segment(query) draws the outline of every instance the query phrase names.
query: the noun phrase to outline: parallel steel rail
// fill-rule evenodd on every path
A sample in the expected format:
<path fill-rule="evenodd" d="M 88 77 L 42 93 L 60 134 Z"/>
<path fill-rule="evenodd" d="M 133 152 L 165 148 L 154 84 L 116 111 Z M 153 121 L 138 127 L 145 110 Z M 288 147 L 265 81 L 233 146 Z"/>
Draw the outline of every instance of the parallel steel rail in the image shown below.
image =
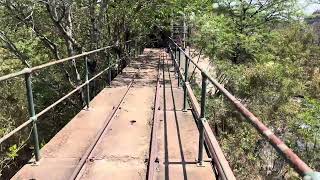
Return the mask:
<path fill-rule="evenodd" d="M 158 70 L 157 81 L 155 97 L 154 101 L 153 118 L 152 129 L 151 136 L 150 149 L 148 166 L 147 171 L 147 180 L 152 180 L 154 177 L 155 172 L 156 168 L 158 147 L 158 142 L 157 138 L 158 133 L 159 121 L 160 99 L 160 86 L 161 88 L 160 81 L 160 63 L 162 56 L 160 55 L 158 63 Z"/>
<path fill-rule="evenodd" d="M 320 180 L 320 173 L 313 170 L 302 160 L 279 138 L 251 112 L 233 95 L 221 85 L 218 81 L 213 78 L 203 69 L 170 37 L 169 50 L 174 61 L 177 73 L 182 82 L 184 91 L 184 105 L 187 100 L 187 95 L 188 95 L 195 113 L 198 118 L 198 124 L 200 133 L 199 144 L 199 155 L 198 160 L 201 165 L 202 161 L 202 146 L 204 139 L 216 166 L 218 173 L 222 179 L 235 179 L 231 169 L 227 162 L 219 145 L 208 123 L 205 119 L 205 113 L 206 87 L 206 82 L 208 81 L 214 85 L 236 108 L 256 129 L 277 151 L 282 156 L 286 159 L 289 163 L 299 174 L 299 175 L 305 179 Z M 201 73 L 202 79 L 201 105 L 200 107 L 188 81 L 188 65 L 190 61 Z M 180 65 L 181 52 L 185 57 L 185 64 L 184 75 Z M 174 54 L 170 44 L 174 45 Z M 177 52 L 178 54 L 178 63 L 177 60 Z"/>
<path fill-rule="evenodd" d="M 114 119 L 116 114 L 120 108 L 120 107 L 124 101 L 124 100 L 128 94 L 129 91 L 133 86 L 136 75 L 139 74 L 141 66 L 142 65 L 140 65 L 137 72 L 133 76 L 131 82 L 128 84 L 127 89 L 122 97 L 120 101 L 110 114 L 106 120 L 104 124 L 97 134 L 92 142 L 86 151 L 81 158 L 78 164 L 74 170 L 70 178 L 68 179 L 73 180 L 80 179 L 83 174 L 85 170 L 85 166 L 86 162 L 92 158 L 92 154 L 94 150 L 100 143 L 103 137 L 103 135 L 107 134 L 109 130 L 108 127 L 110 127 L 112 122 Z"/>
<path fill-rule="evenodd" d="M 119 44 L 108 46 L 102 48 L 86 52 L 73 56 L 51 62 L 46 63 L 38 66 L 23 69 L 23 70 L 0 77 L 0 82 L 4 81 L 23 75 L 25 76 L 25 81 L 27 93 L 28 106 L 29 114 L 29 119 L 25 122 L 17 127 L 13 130 L 7 134 L 0 138 L 0 144 L 27 126 L 32 123 L 33 125 L 32 130 L 34 147 L 35 163 L 37 163 L 40 159 L 40 150 L 38 137 L 37 122 L 38 118 L 78 91 L 87 86 L 86 91 L 86 97 L 85 99 L 86 103 L 86 107 L 89 108 L 90 100 L 90 82 L 94 80 L 103 74 L 108 71 L 110 76 L 110 71 L 113 66 L 121 59 L 117 59 L 117 62 L 113 64 L 109 64 L 109 66 L 98 73 L 89 79 L 89 75 L 88 62 L 87 56 L 95 53 L 102 52 L 106 52 L 111 49 L 119 46 Z M 85 61 L 85 82 L 80 85 L 52 104 L 36 114 L 33 95 L 32 84 L 32 74 L 37 71 L 48 67 L 66 62 L 73 60 L 79 60 L 82 56 Z M 134 39 L 122 43 L 126 46 L 127 54 L 136 56 L 139 54 L 142 47 L 137 45 L 139 40 L 145 36 L 140 36 Z M 134 43 L 134 48 L 131 48 L 131 43 Z M 107 60 L 110 57 L 107 55 Z M 109 76 L 109 82 L 111 79 Z"/>

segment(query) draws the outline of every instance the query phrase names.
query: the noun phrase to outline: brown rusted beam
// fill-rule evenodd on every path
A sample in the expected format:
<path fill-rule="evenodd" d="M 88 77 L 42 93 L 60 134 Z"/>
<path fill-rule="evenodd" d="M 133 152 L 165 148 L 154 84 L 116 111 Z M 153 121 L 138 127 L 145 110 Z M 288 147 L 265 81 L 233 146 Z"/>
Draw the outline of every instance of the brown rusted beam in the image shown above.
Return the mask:
<path fill-rule="evenodd" d="M 156 167 L 155 166 L 157 162 L 156 162 L 158 157 L 157 156 L 158 151 L 157 146 L 158 146 L 157 139 L 157 132 L 159 124 L 159 112 L 158 112 L 160 109 L 160 99 L 159 101 L 160 95 L 160 60 L 159 58 L 158 69 L 157 83 L 154 103 L 153 120 L 152 133 L 151 137 L 150 150 L 148 167 L 147 180 L 151 180 L 154 179 L 154 172 Z"/>
<path fill-rule="evenodd" d="M 303 161 L 279 138 L 266 126 L 252 113 L 236 98 L 230 93 L 219 83 L 214 79 L 208 76 L 208 80 L 213 84 L 227 97 L 242 115 L 246 117 L 250 122 L 258 131 L 262 136 L 266 138 L 275 149 L 283 156 L 284 156 L 297 172 L 302 176 L 304 176 L 309 173 L 313 172 L 313 170 Z"/>

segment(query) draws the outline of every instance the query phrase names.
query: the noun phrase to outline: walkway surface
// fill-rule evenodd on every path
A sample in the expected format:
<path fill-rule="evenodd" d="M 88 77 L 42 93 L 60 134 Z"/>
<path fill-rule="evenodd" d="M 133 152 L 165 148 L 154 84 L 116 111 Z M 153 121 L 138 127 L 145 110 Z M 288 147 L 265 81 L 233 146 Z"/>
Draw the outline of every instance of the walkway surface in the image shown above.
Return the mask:
<path fill-rule="evenodd" d="M 162 86 L 160 89 L 160 121 L 158 141 L 159 150 L 158 154 L 159 160 L 159 170 L 156 174 L 156 178 L 152 179 L 170 179 L 174 180 L 179 179 L 206 180 L 215 178 L 214 172 L 209 162 L 204 162 L 203 167 L 198 167 L 196 159 L 198 156 L 198 147 L 199 135 L 196 123 L 191 111 L 190 109 L 183 113 L 183 91 L 182 86 L 178 87 L 178 80 L 175 78 L 173 65 L 171 60 L 162 61 L 163 70 L 160 77 Z M 206 152 L 204 160 L 209 160 Z"/>
<path fill-rule="evenodd" d="M 198 167 L 196 163 L 198 144 L 198 130 L 194 119 L 190 110 L 182 112 L 183 94 L 182 88 L 177 88 L 177 80 L 174 76 L 171 60 L 161 58 L 159 62 L 160 54 L 166 54 L 160 49 L 146 49 L 142 55 L 131 63 L 112 83 L 111 88 L 104 88 L 90 103 L 90 109 L 81 111 L 49 142 L 41 150 L 41 159 L 39 165 L 26 164 L 12 179 L 26 179 L 53 180 L 70 179 L 81 159 L 93 142 L 99 131 L 106 125 L 106 129 L 81 169 L 77 179 L 130 179 L 135 180 L 146 179 L 148 171 L 148 165 L 153 119 L 154 114 L 159 117 L 156 142 L 158 160 L 153 179 L 194 179 L 198 180 L 205 179 L 216 179 L 210 163 L 205 163 L 205 167 Z M 159 74 L 160 80 L 160 107 L 155 109 L 154 105 L 156 94 L 157 78 Z M 113 118 L 109 121 L 111 114 Z"/>

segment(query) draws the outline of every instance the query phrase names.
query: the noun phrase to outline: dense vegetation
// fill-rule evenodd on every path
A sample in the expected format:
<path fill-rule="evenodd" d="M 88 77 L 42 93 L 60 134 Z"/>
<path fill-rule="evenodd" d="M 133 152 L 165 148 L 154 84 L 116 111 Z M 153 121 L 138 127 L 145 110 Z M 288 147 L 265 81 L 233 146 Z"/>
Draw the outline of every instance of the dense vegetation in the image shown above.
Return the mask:
<path fill-rule="evenodd" d="M 251 110 L 280 137 L 312 167 L 318 170 L 320 169 L 320 161 L 319 157 L 320 149 L 320 97 L 319 46 L 318 29 L 312 27 L 305 23 L 304 19 L 301 15 L 295 1 L 237 1 L 219 0 L 212 6 L 207 3 L 207 10 L 196 11 L 195 6 L 191 4 L 190 20 L 193 24 L 192 42 L 198 49 L 202 49 L 216 67 L 216 72 L 212 72 L 228 90 L 235 94 L 237 98 Z M 210 98 L 207 117 L 211 124 L 236 175 L 240 179 L 276 178 L 280 179 L 296 177 L 292 169 L 288 169 L 288 165 L 239 113 L 218 92 Z"/>
<path fill-rule="evenodd" d="M 156 34 L 159 29 L 170 29 L 170 22 L 184 15 L 192 28 L 189 44 L 203 51 L 212 61 L 217 71 L 212 73 L 237 97 L 292 148 L 311 166 L 320 171 L 320 154 L 320 82 L 319 39 L 318 34 L 319 30 L 306 24 L 295 0 L 260 1 L 242 0 L 191 0 L 143 0 L 129 1 L 107 0 L 46 0 L 42 1 L 24 0 L 0 0 L 0 76 L 32 66 L 81 53 L 85 51 L 112 44 L 119 43 L 148 34 Z M 275 178 L 291 178 L 296 176 L 288 166 L 256 132 L 233 108 L 220 94 L 216 93 L 210 97 L 207 116 L 238 179 Z M 49 68 L 36 74 L 33 81 L 36 105 L 36 111 L 38 112 L 84 81 L 83 60 Z M 1 83 L 0 137 L 28 119 L 24 82 L 22 77 Z M 80 93 L 65 101 L 41 118 L 39 125 L 39 136 L 42 146 L 71 119 L 83 107 L 84 103 Z M 15 172 L 7 170 L 18 168 L 32 155 L 32 144 L 29 140 L 30 126 L 1 145 L 0 169 L 6 178 Z M 107 65 L 105 53 L 89 57 L 90 73 L 92 76 Z M 110 51 L 111 59 L 125 56 L 125 47 L 121 46 Z M 104 86 L 106 80 L 102 78 L 93 84 L 92 88 L 96 93 Z"/>

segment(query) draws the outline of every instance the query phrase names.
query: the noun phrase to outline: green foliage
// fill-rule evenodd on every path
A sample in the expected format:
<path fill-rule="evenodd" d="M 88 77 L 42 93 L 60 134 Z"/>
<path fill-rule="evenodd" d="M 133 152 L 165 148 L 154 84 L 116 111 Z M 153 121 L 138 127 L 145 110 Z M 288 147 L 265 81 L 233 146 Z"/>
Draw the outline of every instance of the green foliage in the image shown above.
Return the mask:
<path fill-rule="evenodd" d="M 319 72 L 320 62 L 318 56 L 320 50 L 317 43 L 317 36 L 314 30 L 307 25 L 300 21 L 299 11 L 295 7 L 294 1 L 275 1 L 266 2 L 266 6 L 260 11 L 260 3 L 252 1 L 234 1 L 222 0 L 218 2 L 214 11 L 203 11 L 199 14 L 195 13 L 191 15 L 190 19 L 195 28 L 192 38 L 193 42 L 199 49 L 203 49 L 206 55 L 210 57 L 217 71 L 212 75 L 226 75 L 227 79 L 224 86 L 232 93 L 292 148 L 304 160 L 315 169 L 319 171 L 319 128 L 319 116 L 317 107 L 319 102 Z M 277 178 L 296 178 L 297 176 L 272 148 L 234 108 L 219 92 L 208 100 L 207 115 L 229 161 L 238 179 Z"/>
<path fill-rule="evenodd" d="M 10 147 L 9 148 L 9 152 L 7 152 L 7 156 L 11 159 L 13 160 L 14 159 L 18 156 L 18 149 L 16 144 Z"/>

